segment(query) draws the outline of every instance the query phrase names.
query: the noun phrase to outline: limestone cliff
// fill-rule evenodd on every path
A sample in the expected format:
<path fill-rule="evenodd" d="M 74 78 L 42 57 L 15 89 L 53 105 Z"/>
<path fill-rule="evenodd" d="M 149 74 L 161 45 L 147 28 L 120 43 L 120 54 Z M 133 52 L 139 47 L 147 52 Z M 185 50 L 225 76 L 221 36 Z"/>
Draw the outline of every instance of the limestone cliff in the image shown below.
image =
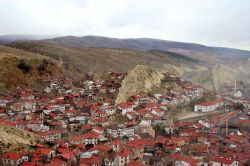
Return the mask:
<path fill-rule="evenodd" d="M 32 145 L 36 145 L 38 143 L 44 141 L 40 137 L 35 135 L 32 133 L 22 130 L 12 127 L 0 124 L 0 148 L 1 152 L 11 151 L 12 150 L 25 149 Z"/>
<path fill-rule="evenodd" d="M 122 103 L 127 101 L 131 95 L 138 94 L 138 93 L 143 92 L 147 93 L 152 92 L 152 90 L 156 87 L 160 87 L 162 79 L 164 78 L 164 75 L 160 72 L 143 65 L 138 65 L 133 69 L 132 69 L 124 79 L 119 90 L 119 92 L 116 100 L 116 104 Z"/>

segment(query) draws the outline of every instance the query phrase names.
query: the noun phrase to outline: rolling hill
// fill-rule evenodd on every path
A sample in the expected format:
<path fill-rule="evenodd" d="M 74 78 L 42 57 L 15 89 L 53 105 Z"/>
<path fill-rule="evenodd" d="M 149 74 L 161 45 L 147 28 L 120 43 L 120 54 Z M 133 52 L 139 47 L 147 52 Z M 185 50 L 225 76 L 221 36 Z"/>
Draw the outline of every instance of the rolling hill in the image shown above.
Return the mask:
<path fill-rule="evenodd" d="M 4 96 L 20 87 L 39 88 L 41 85 L 41 78 L 53 77 L 57 78 L 62 77 L 64 73 L 60 66 L 60 62 L 59 62 L 52 58 L 35 53 L 30 52 L 18 49 L 8 47 L 0 45 L 0 96 Z"/>
<path fill-rule="evenodd" d="M 87 48 L 71 47 L 41 42 L 19 42 L 10 44 L 8 46 L 39 54 L 53 59 L 57 61 L 62 61 L 65 67 L 72 69 L 76 71 L 84 72 L 89 71 L 110 71 L 110 70 L 126 72 L 134 67 L 138 64 L 146 65 L 151 66 L 157 68 L 163 68 L 163 65 L 167 64 L 172 65 L 179 67 L 184 64 L 187 68 L 194 69 L 199 66 L 199 62 L 197 60 L 183 56 L 179 54 L 163 51 L 140 51 L 128 49 L 108 48 Z"/>
<path fill-rule="evenodd" d="M 55 35 L 4 35 L 0 36 L 0 44 L 8 44 L 14 42 L 23 41 L 38 40 L 48 39 L 58 37 Z"/>
<path fill-rule="evenodd" d="M 203 85 L 210 90 L 218 90 L 220 86 L 227 82 L 231 82 L 236 80 L 240 81 L 249 82 L 250 74 L 250 61 L 250 52 L 248 51 L 227 48 L 211 47 L 197 44 L 168 41 L 163 40 L 142 38 L 140 39 L 121 39 L 93 36 L 80 37 L 69 36 L 65 37 L 62 37 L 37 41 L 19 42 L 8 44 L 8 48 L 10 47 L 27 52 L 32 53 L 38 57 L 46 57 L 59 64 L 63 70 L 75 73 L 90 71 L 94 72 L 113 71 L 127 72 L 137 65 L 145 65 L 165 71 L 172 72 L 194 83 Z"/>
<path fill-rule="evenodd" d="M 107 48 L 116 48 L 131 49 L 141 51 L 157 50 L 174 52 L 182 54 L 197 60 L 200 60 L 212 64 L 215 62 L 218 63 L 232 63 L 236 60 L 244 60 L 250 57 L 250 51 L 241 50 L 228 48 L 214 47 L 210 47 L 198 44 L 190 43 L 179 42 L 148 38 L 128 39 L 121 39 L 105 37 L 97 36 L 89 36 L 81 37 L 69 36 L 64 37 L 60 37 L 52 39 L 44 40 L 42 41 L 48 43 L 74 47 L 84 47 Z"/>

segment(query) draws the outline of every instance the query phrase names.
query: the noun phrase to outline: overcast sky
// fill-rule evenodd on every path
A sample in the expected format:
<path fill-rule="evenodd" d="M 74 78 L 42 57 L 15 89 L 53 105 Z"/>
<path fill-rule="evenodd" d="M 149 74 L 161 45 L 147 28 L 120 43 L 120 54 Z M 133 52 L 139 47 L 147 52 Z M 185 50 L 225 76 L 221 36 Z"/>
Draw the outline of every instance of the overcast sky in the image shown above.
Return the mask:
<path fill-rule="evenodd" d="M 13 34 L 32 34 L 55 35 L 77 35 L 75 36 L 96 35 L 123 38 L 135 38 L 142 37 L 157 38 L 169 40 L 198 43 L 215 46 L 221 46 L 238 48 L 250 50 L 250 0 L 0 0 L 0 35 Z"/>

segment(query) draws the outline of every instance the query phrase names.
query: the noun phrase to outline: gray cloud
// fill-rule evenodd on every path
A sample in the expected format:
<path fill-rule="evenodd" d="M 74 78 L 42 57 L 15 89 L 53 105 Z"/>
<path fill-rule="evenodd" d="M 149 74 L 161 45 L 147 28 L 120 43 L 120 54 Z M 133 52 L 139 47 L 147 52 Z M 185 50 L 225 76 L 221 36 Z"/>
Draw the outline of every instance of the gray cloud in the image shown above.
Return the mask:
<path fill-rule="evenodd" d="M 9 34 L 45 34 L 68 35 L 76 35 L 80 36 L 87 35 L 99 35 L 123 38 L 150 37 L 163 39 L 198 43 L 210 45 L 232 47 L 246 49 L 250 50 L 250 17 L 249 13 L 250 9 L 250 2 L 247 0 L 152 0 L 107 0 L 103 1 L 99 0 L 38 0 L 34 1 L 30 0 L 0 0 L 0 16 L 1 22 L 0 31 L 0 35 Z"/>

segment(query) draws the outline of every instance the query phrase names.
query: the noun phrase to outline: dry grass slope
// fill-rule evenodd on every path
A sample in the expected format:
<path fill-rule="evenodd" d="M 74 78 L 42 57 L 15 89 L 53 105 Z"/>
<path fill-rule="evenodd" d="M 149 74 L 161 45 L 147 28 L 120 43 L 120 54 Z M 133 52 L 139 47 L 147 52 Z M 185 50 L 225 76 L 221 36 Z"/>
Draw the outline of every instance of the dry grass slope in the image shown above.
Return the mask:
<path fill-rule="evenodd" d="M 157 68 L 161 68 L 165 64 L 170 64 L 178 66 L 181 64 L 185 64 L 186 66 L 193 67 L 197 61 L 185 57 L 167 52 L 143 51 L 138 51 L 126 49 L 100 48 L 84 48 L 68 47 L 64 46 L 45 43 L 37 43 L 25 42 L 23 43 L 14 43 L 9 46 L 22 49 L 32 52 L 41 54 L 47 56 L 56 60 L 62 60 L 66 66 L 70 66 L 74 69 L 78 71 L 110 71 L 110 70 L 126 72 L 134 67 L 139 64 L 142 65 L 146 65 Z"/>
<path fill-rule="evenodd" d="M 43 139 L 41 137 L 37 136 L 32 133 L 12 127 L 0 124 L 0 148 L 1 152 L 4 152 L 14 150 L 20 150 L 29 149 L 30 146 L 35 145 L 38 143 L 44 142 L 43 141 Z"/>
<path fill-rule="evenodd" d="M 196 84 L 200 84 L 211 90 L 217 90 L 219 86 L 226 82 L 230 82 L 236 80 L 249 82 L 250 74 L 250 63 L 247 59 L 249 52 L 245 51 L 217 48 L 219 49 L 202 47 L 203 49 L 198 47 L 192 51 L 186 48 L 174 48 L 167 51 L 152 50 L 150 51 L 139 51 L 127 49 L 111 48 L 97 48 L 71 47 L 63 45 L 59 45 L 42 42 L 23 42 L 21 43 L 15 43 L 8 45 L 10 46 L 31 52 L 43 57 L 47 57 L 52 59 L 55 61 L 67 71 L 71 73 L 91 71 L 95 72 L 113 71 L 126 72 L 132 69 L 137 65 L 147 65 L 147 66 L 174 73 Z M 172 51 L 174 52 L 167 52 Z"/>
<path fill-rule="evenodd" d="M 4 46 L 0 46 L 0 96 L 4 96 L 11 92 L 11 91 L 15 91 L 17 87 L 21 87 L 23 86 L 31 88 L 39 88 L 41 85 L 41 78 L 52 77 L 60 77 L 64 74 L 63 73 L 62 69 L 57 65 L 58 63 L 54 60 L 53 59 L 46 56 L 42 56 L 42 55 L 21 50 Z M 21 62 L 22 61 L 29 66 L 30 66 L 30 71 L 26 73 L 23 72 L 18 66 Z M 48 62 L 45 69 L 42 71 L 38 69 L 40 65 L 42 65 L 45 60 Z"/>

